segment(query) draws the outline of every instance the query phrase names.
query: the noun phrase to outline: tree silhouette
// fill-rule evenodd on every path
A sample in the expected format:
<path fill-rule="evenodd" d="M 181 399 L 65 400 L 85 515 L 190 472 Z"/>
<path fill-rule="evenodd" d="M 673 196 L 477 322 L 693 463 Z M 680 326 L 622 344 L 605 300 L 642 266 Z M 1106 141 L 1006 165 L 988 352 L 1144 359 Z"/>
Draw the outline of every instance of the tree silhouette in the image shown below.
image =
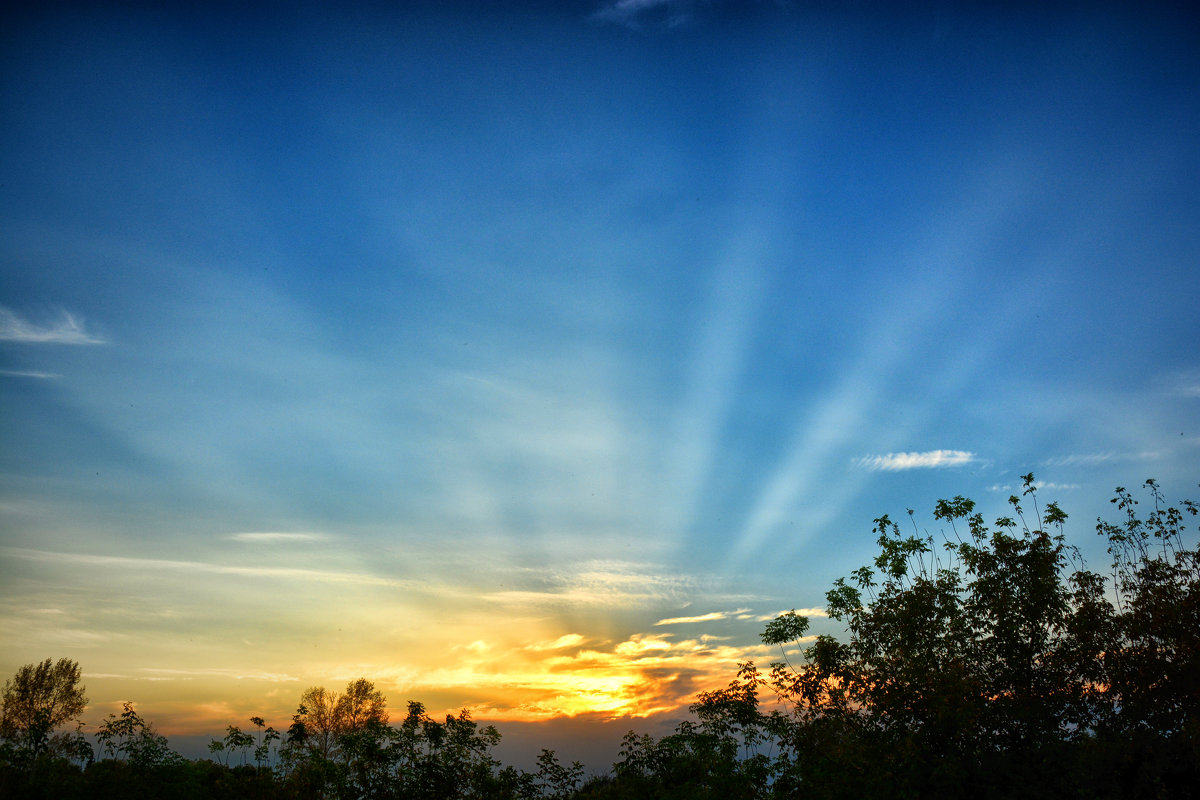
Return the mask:
<path fill-rule="evenodd" d="M 1104 577 L 1084 569 L 1062 533 L 1067 516 L 1054 502 L 1040 508 L 1032 474 L 1025 476 L 1022 497 L 1009 497 L 1014 512 L 989 526 L 967 498 L 939 501 L 933 516 L 950 527 L 938 538 L 918 530 L 907 536 L 886 515 L 874 520 L 880 553 L 873 564 L 836 581 L 827 596 L 829 616 L 847 627 L 845 640 L 823 634 L 807 645 L 800 642 L 809 622 L 795 613 L 781 616 L 766 626 L 763 642 L 803 649 L 803 664 L 782 661 L 772 666 L 772 684 L 792 709 L 792 724 L 783 731 L 780 744 L 787 764 L 780 781 L 819 796 L 847 792 L 875 796 L 958 795 L 986 786 L 1000 796 L 1018 796 L 1032 784 L 1048 790 L 1082 786 L 1113 766 L 1102 754 L 1134 744 L 1131 733 L 1140 732 L 1143 752 L 1173 753 L 1171 766 L 1154 778 L 1169 790 L 1183 774 L 1197 774 L 1200 589 L 1197 551 L 1183 545 L 1183 513 L 1196 514 L 1195 504 L 1183 502 L 1184 513 L 1164 505 L 1156 484 L 1147 481 L 1156 509 L 1146 521 L 1136 518 L 1133 498 L 1122 488 L 1114 501 L 1127 515 L 1122 525 L 1099 522 L 1098 531 L 1109 539 L 1115 578 L 1111 602 Z"/>
<path fill-rule="evenodd" d="M 22 666 L 13 677 L 5 683 L 3 694 L 3 708 L 0 717 L 0 734 L 6 742 L 14 743 L 33 758 L 52 746 L 51 734 L 65 723 L 75 719 L 82 713 L 87 703 L 84 687 L 80 685 L 81 674 L 79 664 L 72 660 L 63 658 L 54 663 L 49 658 L 40 663 Z"/>

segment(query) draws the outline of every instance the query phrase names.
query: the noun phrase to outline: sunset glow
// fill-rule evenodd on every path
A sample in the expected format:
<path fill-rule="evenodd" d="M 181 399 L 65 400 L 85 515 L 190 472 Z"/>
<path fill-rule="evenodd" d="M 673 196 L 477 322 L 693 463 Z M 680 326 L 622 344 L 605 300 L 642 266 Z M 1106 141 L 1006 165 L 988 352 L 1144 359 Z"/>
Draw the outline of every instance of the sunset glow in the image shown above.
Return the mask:
<path fill-rule="evenodd" d="M 1200 147 L 1200 58 L 1194 26 L 1166 12 L 1058 8 L 925 11 L 728 2 L 569 3 L 411 3 L 334 6 L 88 10 L 50 3 L 3 12 L 0 150 L 0 673 L 52 656 L 82 664 L 91 727 L 130 699 L 165 734 L 206 736 L 257 715 L 285 727 L 306 688 L 374 680 L 397 720 L 410 702 L 495 723 L 683 718 L 698 692 L 726 685 L 741 662 L 779 659 L 759 638 L 765 621 L 790 608 L 812 617 L 812 634 L 840 632 L 822 610 L 830 583 L 872 559 L 880 514 L 937 533 L 936 500 L 966 494 L 993 520 L 1029 471 L 1070 516 L 1069 534 L 1095 568 L 1108 562 L 1091 529 L 1115 487 L 1157 477 L 1171 499 L 1193 492 L 1200 460 Z"/>

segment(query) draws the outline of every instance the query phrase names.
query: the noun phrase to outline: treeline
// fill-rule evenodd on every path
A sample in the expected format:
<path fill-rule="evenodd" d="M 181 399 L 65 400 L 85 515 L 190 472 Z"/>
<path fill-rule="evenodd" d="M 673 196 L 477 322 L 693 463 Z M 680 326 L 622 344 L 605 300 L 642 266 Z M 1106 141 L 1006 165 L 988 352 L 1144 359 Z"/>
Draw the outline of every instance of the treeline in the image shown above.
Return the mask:
<path fill-rule="evenodd" d="M 77 663 L 66 659 L 23 667 L 5 687 L 0 764 L 0 798 L 259 798 L 266 799 L 303 798 L 492 798 L 496 800 L 573 797 L 584 770 L 578 762 L 564 766 L 552 750 L 542 750 L 535 773 L 502 765 L 491 753 L 502 737 L 493 725 L 480 727 L 465 710 L 438 722 L 418 702 L 410 702 L 404 720 L 390 725 L 384 695 L 367 679 L 352 681 L 341 695 L 317 686 L 305 692 L 288 728 L 278 732 L 260 717 L 250 718 L 250 728 L 228 725 L 224 736 L 209 742 L 210 759 L 188 760 L 171 749 L 168 742 L 127 702 L 121 714 L 110 714 L 90 740 L 79 723 L 72 732 L 55 732 L 56 726 L 78 715 L 86 704 Z"/>
<path fill-rule="evenodd" d="M 388 720 L 384 696 L 367 679 L 354 680 L 341 695 L 317 687 L 305 693 L 287 731 L 275 731 L 256 716 L 247 730 L 232 725 L 210 744 L 211 760 L 184 760 L 130 707 L 106 720 L 91 743 L 81 730 L 60 732 L 85 706 L 78 665 L 68 660 L 26 666 L 5 686 L 0 765 L 0 797 L 359 798 L 866 798 L 1191 798 L 1200 784 L 1200 546 L 1187 538 L 1185 524 L 1199 509 L 1191 500 L 1168 506 L 1155 482 L 1147 481 L 1145 516 L 1131 493 L 1119 487 L 1113 501 L 1118 520 L 1096 522 L 1111 559 L 1107 575 L 1089 571 L 1063 534 L 1067 515 L 1055 504 L 1039 505 L 1033 475 L 1026 475 L 1021 496 L 1010 497 L 1012 513 L 988 524 L 963 496 L 938 502 L 933 517 L 943 528 L 935 535 L 921 530 L 910 509 L 904 531 L 886 515 L 874 521 L 880 555 L 827 592 L 827 614 L 845 627 L 843 636 L 808 636 L 809 620 L 793 611 L 768 623 L 761 639 L 780 648 L 782 658 L 765 672 L 743 663 L 727 688 L 701 694 L 688 720 L 660 739 L 628 733 L 609 774 L 584 778 L 581 764 L 562 765 L 552 750 L 543 750 L 535 773 L 500 764 L 491 753 L 501 737 L 493 726 L 480 727 L 464 712 L 437 722 L 416 702 L 398 724 Z"/>

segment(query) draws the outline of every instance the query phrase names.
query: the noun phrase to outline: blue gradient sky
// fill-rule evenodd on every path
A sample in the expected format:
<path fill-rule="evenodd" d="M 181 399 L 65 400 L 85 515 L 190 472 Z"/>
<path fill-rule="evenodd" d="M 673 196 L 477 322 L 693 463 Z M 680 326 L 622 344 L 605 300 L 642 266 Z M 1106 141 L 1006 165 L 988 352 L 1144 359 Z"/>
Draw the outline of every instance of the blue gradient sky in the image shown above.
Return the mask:
<path fill-rule="evenodd" d="M 819 609 L 830 582 L 873 557 L 872 518 L 915 508 L 928 526 L 938 497 L 967 494 L 992 518 L 1030 470 L 1072 517 L 1072 536 L 1103 567 L 1091 528 L 1115 487 L 1157 477 L 1173 498 L 1194 493 L 1200 460 L 1200 147 L 1200 26 L 1188 12 L 1085 4 L 1014 11 L 932 3 L 902 12 L 821 3 L 595 2 L 430 5 L 88 10 L 51 6 L 5 12 L 0 59 L 0 668 L 65 655 L 83 663 L 95 717 L 136 699 L 165 731 L 206 732 L 255 714 L 284 720 L 307 686 L 373 677 L 398 709 L 408 700 L 509 720 L 669 713 L 746 658 L 772 658 L 756 641 L 764 618 L 794 606 Z"/>

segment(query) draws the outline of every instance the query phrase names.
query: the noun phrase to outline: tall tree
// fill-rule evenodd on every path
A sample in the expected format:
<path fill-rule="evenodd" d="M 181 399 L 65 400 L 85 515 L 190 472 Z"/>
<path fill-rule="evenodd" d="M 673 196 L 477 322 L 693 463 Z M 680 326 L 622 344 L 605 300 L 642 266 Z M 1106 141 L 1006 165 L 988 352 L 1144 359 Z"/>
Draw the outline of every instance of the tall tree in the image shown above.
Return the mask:
<path fill-rule="evenodd" d="M 338 693 L 327 691 L 324 686 L 312 687 L 303 693 L 295 719 L 301 724 L 307 745 L 324 758 L 329 759 L 335 750 L 337 737 L 341 731 L 338 716 Z"/>
<path fill-rule="evenodd" d="M 38 664 L 24 665 L 4 686 L 2 715 L 0 719 L 0 735 L 11 741 L 16 741 L 36 754 L 48 747 L 51 733 L 64 724 L 77 718 L 88 704 L 84 686 L 80 686 L 81 674 L 79 663 L 63 658 L 54 663 L 50 658 Z"/>
<path fill-rule="evenodd" d="M 372 725 L 387 725 L 386 697 L 368 679 L 360 678 L 349 683 L 343 695 L 330 691 L 322 686 L 312 687 L 303 693 L 288 736 L 294 756 L 297 746 L 328 761 L 338 755 L 340 740 L 348 734 L 361 731 Z"/>
<path fill-rule="evenodd" d="M 362 729 L 372 722 L 387 724 L 386 697 L 366 678 L 360 678 L 349 683 L 341 697 L 337 699 L 335 712 L 338 724 L 341 732 L 348 732 Z"/>

